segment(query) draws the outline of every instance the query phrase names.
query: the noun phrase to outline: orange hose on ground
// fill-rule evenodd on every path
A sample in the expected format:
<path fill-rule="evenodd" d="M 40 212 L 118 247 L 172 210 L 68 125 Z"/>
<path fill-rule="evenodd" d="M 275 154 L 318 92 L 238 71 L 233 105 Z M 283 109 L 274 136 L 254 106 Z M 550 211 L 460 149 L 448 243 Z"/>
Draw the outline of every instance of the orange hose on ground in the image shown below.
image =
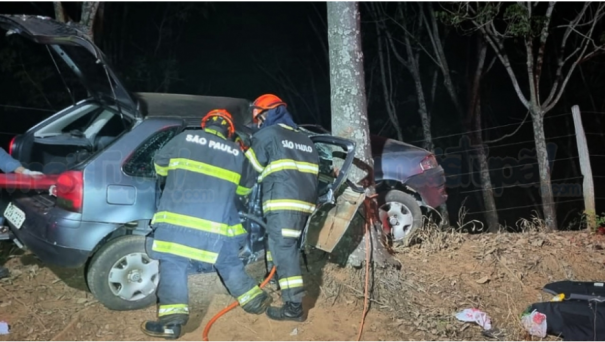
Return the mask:
<path fill-rule="evenodd" d="M 203 334 L 203 341 L 209 341 L 208 336 L 210 330 L 212 326 L 215 322 L 219 318 L 226 313 L 239 305 L 240 304 L 236 301 L 235 301 L 227 307 L 222 310 L 211 319 L 207 324 L 204 329 Z M 260 288 L 262 289 L 269 281 L 272 278 L 276 271 L 276 267 L 274 265 L 271 271 L 265 280 L 260 284 Z"/>

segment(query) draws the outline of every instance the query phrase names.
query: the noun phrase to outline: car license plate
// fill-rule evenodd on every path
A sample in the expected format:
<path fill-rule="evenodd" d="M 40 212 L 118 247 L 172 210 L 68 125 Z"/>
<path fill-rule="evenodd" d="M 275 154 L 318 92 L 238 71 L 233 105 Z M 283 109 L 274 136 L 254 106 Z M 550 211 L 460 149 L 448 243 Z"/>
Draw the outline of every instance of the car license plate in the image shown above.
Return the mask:
<path fill-rule="evenodd" d="M 24 212 L 20 209 L 11 203 L 10 202 L 4 213 L 4 215 L 5 219 L 15 226 L 16 229 L 20 229 L 22 226 L 24 222 L 26 217 Z"/>

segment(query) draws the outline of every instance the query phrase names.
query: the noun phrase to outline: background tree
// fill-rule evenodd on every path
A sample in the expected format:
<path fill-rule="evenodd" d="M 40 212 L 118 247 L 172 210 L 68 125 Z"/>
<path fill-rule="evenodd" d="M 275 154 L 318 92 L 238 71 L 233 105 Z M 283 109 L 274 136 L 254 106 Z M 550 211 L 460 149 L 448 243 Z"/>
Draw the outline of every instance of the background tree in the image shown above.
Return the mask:
<path fill-rule="evenodd" d="M 556 106 L 577 66 L 582 62 L 603 51 L 603 41 L 594 39 L 593 35 L 596 26 L 604 14 L 605 4 L 587 2 L 581 5 L 576 13 L 569 11 L 555 12 L 555 2 L 525 2 L 513 3 L 491 2 L 478 3 L 463 2 L 441 7 L 445 10 L 439 14 L 446 22 L 460 28 L 480 32 L 488 43 L 505 69 L 520 101 L 528 110 L 531 115 L 539 169 L 540 189 L 544 218 L 548 229 L 553 230 L 557 228 L 554 198 L 551 185 L 551 171 L 549 167 L 544 130 L 544 116 Z M 555 77 L 543 77 L 543 67 L 548 58 L 554 58 L 556 65 Z M 525 67 L 521 68 L 514 62 L 520 57 L 525 59 Z M 551 22 L 555 13 L 557 17 L 555 22 L 565 22 L 565 24 L 553 26 Z"/>
<path fill-rule="evenodd" d="M 75 22 L 81 25 L 86 29 L 86 33 L 94 40 L 94 26 L 97 15 L 99 8 L 103 6 L 103 2 L 82 2 L 79 10 L 78 21 L 75 21 L 72 16 L 69 15 L 63 6 L 62 2 L 53 2 L 55 14 L 55 20 L 62 22 Z"/>

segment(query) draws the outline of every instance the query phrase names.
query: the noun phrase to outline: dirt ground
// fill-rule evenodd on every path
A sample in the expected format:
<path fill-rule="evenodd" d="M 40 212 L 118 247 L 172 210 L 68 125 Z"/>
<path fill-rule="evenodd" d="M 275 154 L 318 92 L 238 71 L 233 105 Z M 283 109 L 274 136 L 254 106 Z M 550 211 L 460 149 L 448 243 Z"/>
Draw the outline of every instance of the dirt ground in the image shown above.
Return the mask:
<path fill-rule="evenodd" d="M 519 319 L 524 309 L 534 302 L 550 300 L 550 296 L 540 290 L 548 282 L 567 279 L 594 281 L 605 281 L 605 238 L 587 232 L 494 234 L 475 235 L 423 231 L 422 243 L 397 251 L 396 258 L 402 262 L 402 270 L 375 271 L 374 291 L 369 312 L 366 318 L 362 340 L 484 340 L 488 338 L 503 340 L 520 340 L 525 338 Z M 141 321 L 155 318 L 155 307 L 125 313 L 107 310 L 88 293 L 80 270 L 52 269 L 41 264 L 29 253 L 23 253 L 11 244 L 1 243 L 0 259 L 9 257 L 5 264 L 11 269 L 12 277 L 0 281 L 0 321 L 8 322 L 11 328 L 10 335 L 0 335 L 0 341 L 9 340 L 149 340 L 139 329 Z M 306 307 L 310 308 L 308 321 L 301 323 L 281 323 L 268 320 L 265 316 L 251 316 L 236 308 L 215 322 L 209 336 L 211 340 L 356 340 L 363 308 L 363 271 L 341 268 L 326 262 L 327 256 L 318 252 L 309 256 L 309 271 L 304 274 L 307 290 Z M 213 275 L 190 275 L 191 319 L 181 340 L 201 340 L 204 327 L 209 319 L 232 301 Z M 479 325 L 457 321 L 453 315 L 460 310 L 473 307 L 484 310 L 491 318 L 494 329 L 491 336 L 484 336 Z M 275 300 L 280 301 L 278 293 L 273 293 Z"/>

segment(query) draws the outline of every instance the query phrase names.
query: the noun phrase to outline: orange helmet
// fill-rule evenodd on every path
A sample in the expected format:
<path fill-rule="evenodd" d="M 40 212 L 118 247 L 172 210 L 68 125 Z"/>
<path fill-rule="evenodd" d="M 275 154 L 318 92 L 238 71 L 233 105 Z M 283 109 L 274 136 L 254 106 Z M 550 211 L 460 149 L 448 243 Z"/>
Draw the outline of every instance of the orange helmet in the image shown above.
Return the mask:
<path fill-rule="evenodd" d="M 212 122 L 217 124 L 221 126 L 227 126 L 228 132 L 228 136 L 229 140 L 235 133 L 235 128 L 233 122 L 231 114 L 227 110 L 223 109 L 214 109 L 209 112 L 203 117 L 201 121 L 201 125 L 202 129 L 206 128 L 208 121 L 212 120 Z"/>
<path fill-rule="evenodd" d="M 253 102 L 251 106 L 253 109 L 252 114 L 254 123 L 257 123 L 258 121 L 257 117 L 262 113 L 267 110 L 275 108 L 281 105 L 287 106 L 285 102 L 283 102 L 280 98 L 275 95 L 271 94 L 264 94 L 259 97 Z"/>

